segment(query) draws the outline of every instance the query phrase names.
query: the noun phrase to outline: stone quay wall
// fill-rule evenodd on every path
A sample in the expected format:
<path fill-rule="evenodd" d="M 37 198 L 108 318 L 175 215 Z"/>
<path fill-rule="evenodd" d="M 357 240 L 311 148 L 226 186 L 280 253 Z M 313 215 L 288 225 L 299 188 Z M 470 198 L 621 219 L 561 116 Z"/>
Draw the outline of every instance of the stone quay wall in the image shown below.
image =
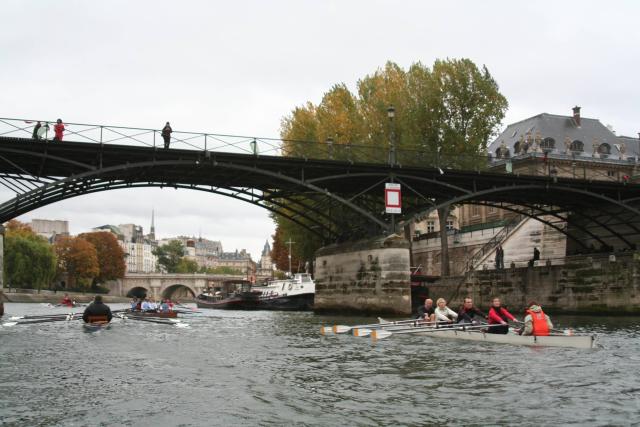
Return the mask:
<path fill-rule="evenodd" d="M 454 277 L 444 278 L 428 286 L 429 297 L 452 299 L 449 303 L 450 307 L 457 308 L 465 296 L 472 296 L 476 305 L 485 309 L 489 307 L 491 299 L 496 296 L 516 314 L 520 316 L 527 303 L 532 300 L 541 304 L 544 310 L 553 313 L 623 315 L 640 314 L 640 254 L 627 252 L 619 254 L 596 256 L 579 256 L 567 257 L 564 265 L 549 265 L 537 263 L 534 267 L 510 268 L 502 270 L 481 270 L 470 272 L 464 277 Z"/>
<path fill-rule="evenodd" d="M 315 273 L 315 283 L 316 289 L 314 305 L 314 312 L 396 314 L 409 314 L 411 310 L 410 269 L 410 246 L 408 241 L 396 235 L 333 245 L 321 248 L 316 252 Z"/>

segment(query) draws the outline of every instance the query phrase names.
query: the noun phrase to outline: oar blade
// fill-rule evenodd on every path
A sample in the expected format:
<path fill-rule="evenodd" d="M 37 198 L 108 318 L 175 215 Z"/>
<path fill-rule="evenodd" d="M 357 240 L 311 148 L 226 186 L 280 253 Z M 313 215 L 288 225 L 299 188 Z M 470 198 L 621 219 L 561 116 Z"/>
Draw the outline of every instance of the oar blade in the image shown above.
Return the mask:
<path fill-rule="evenodd" d="M 351 329 L 351 327 L 343 325 L 334 325 L 333 328 L 333 332 L 337 334 L 345 333 L 350 331 Z"/>
<path fill-rule="evenodd" d="M 5 323 L 1 323 L 0 326 L 4 326 L 9 327 L 14 326 L 18 324 L 18 322 L 3 322 Z"/>
<path fill-rule="evenodd" d="M 378 340 L 386 338 L 392 335 L 393 334 L 392 332 L 387 330 L 380 329 L 378 330 L 372 330 L 370 333 L 373 341 Z"/>
<path fill-rule="evenodd" d="M 329 335 L 333 334 L 333 329 L 332 327 L 328 327 L 322 326 L 320 329 L 320 334 L 323 335 Z"/>
<path fill-rule="evenodd" d="M 180 323 L 173 323 L 176 327 L 181 328 L 186 328 L 190 327 L 190 325 L 186 323 L 182 323 L 182 322 Z"/>
<path fill-rule="evenodd" d="M 361 328 L 354 328 L 352 331 L 353 336 L 360 337 L 364 337 L 369 336 L 372 332 L 372 330 L 371 329 Z"/>

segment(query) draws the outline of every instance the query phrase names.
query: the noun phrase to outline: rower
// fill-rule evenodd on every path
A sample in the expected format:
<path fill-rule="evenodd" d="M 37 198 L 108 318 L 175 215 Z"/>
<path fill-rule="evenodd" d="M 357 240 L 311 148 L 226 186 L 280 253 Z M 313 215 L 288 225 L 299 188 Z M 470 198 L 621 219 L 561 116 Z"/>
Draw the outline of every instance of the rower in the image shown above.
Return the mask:
<path fill-rule="evenodd" d="M 444 298 L 439 298 L 437 301 L 437 306 L 434 311 L 434 316 L 437 323 L 452 323 L 456 321 L 458 317 L 457 313 L 446 306 L 447 302 Z"/>
<path fill-rule="evenodd" d="M 148 298 L 146 297 L 145 297 L 141 304 L 141 311 L 145 312 L 150 310 L 150 303 Z"/>
<path fill-rule="evenodd" d="M 484 313 L 474 306 L 473 301 L 471 297 L 466 297 L 458 310 L 458 323 L 471 323 L 475 324 L 481 322 L 479 321 L 484 320 L 488 317 Z"/>
<path fill-rule="evenodd" d="M 73 301 L 71 299 L 67 293 L 65 293 L 63 298 L 60 304 L 69 307 L 73 307 L 74 305 Z"/>
<path fill-rule="evenodd" d="M 130 302 L 130 309 L 132 312 L 137 310 L 138 308 L 138 299 L 135 297 L 134 296 Z"/>
<path fill-rule="evenodd" d="M 160 305 L 160 312 L 163 313 L 167 313 L 171 311 L 171 310 L 167 301 L 168 300 L 162 300 L 161 304 Z"/>
<path fill-rule="evenodd" d="M 534 301 L 530 301 L 528 305 L 527 314 L 524 319 L 524 327 L 520 334 L 524 335 L 543 336 L 548 336 L 553 327 L 553 325 L 549 317 L 543 312 L 541 306 Z"/>
<path fill-rule="evenodd" d="M 418 316 L 417 319 L 419 319 L 431 322 L 435 321 L 435 316 L 434 312 L 435 308 L 433 304 L 433 300 L 428 298 L 424 300 L 424 305 L 420 306 L 417 311 Z"/>
<path fill-rule="evenodd" d="M 489 311 L 488 320 L 488 325 L 497 325 L 487 328 L 487 333 L 500 334 L 507 334 L 509 330 L 508 321 L 517 321 L 517 319 L 503 307 L 501 307 L 501 302 L 500 298 L 494 297 L 492 300 L 492 304 Z"/>
<path fill-rule="evenodd" d="M 110 322 L 112 319 L 112 314 L 110 309 L 107 305 L 103 303 L 102 296 L 96 295 L 93 302 L 86 308 L 83 314 L 83 319 L 85 323 L 89 323 L 97 321 L 105 321 Z"/>

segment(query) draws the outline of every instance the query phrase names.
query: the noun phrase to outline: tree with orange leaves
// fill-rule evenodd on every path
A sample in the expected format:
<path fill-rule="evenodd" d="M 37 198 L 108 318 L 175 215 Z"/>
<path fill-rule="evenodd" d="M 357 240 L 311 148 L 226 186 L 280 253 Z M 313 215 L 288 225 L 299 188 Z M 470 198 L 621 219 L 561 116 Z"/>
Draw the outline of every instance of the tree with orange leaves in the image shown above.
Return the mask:
<path fill-rule="evenodd" d="M 58 259 L 58 273 L 67 276 L 67 288 L 73 288 L 80 287 L 85 288 L 89 288 L 94 278 L 100 273 L 96 248 L 88 241 L 81 237 L 76 237 L 62 236 L 55 244 L 55 249 Z"/>
<path fill-rule="evenodd" d="M 78 237 L 85 239 L 95 247 L 97 254 L 97 258 L 99 269 L 99 273 L 94 279 L 94 284 L 103 283 L 106 281 L 118 279 L 124 277 L 126 267 L 124 258 L 125 254 L 122 248 L 118 243 L 117 239 L 112 233 L 101 231 L 80 234 Z"/>

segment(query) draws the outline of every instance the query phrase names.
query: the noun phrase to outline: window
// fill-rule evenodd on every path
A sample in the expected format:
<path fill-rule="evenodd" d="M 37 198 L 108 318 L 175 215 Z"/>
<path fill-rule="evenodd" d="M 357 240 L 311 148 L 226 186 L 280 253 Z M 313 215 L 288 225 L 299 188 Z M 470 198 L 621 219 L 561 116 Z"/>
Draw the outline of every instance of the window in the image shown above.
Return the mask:
<path fill-rule="evenodd" d="M 518 141 L 514 144 L 514 152 L 515 154 L 519 154 L 521 150 L 521 143 L 522 142 Z"/>
<path fill-rule="evenodd" d="M 433 221 L 428 221 L 427 224 L 427 233 L 431 233 L 435 231 L 435 222 Z"/>
<path fill-rule="evenodd" d="M 543 139 L 541 143 L 541 148 L 544 150 L 551 150 L 555 149 L 555 141 L 553 138 L 547 137 Z"/>
<path fill-rule="evenodd" d="M 480 216 L 480 206 L 478 205 L 472 205 L 471 208 L 471 216 L 474 217 Z"/>
<path fill-rule="evenodd" d="M 454 229 L 454 221 L 452 220 L 447 220 L 446 225 L 447 232 L 448 231 L 450 231 Z"/>
<path fill-rule="evenodd" d="M 497 208 L 494 206 L 488 206 L 487 212 L 490 214 L 493 214 L 497 212 Z"/>
<path fill-rule="evenodd" d="M 584 145 L 581 141 L 577 140 L 575 140 L 571 143 L 570 148 L 570 150 L 573 152 L 577 153 L 585 151 L 584 150 Z"/>
<path fill-rule="evenodd" d="M 615 175 L 615 171 L 611 170 L 608 170 L 607 172 L 607 176 L 610 177 L 614 177 Z"/>
<path fill-rule="evenodd" d="M 598 153 L 602 155 L 609 155 L 611 152 L 611 147 L 610 145 L 606 143 L 603 143 L 599 145 L 598 149 Z"/>

